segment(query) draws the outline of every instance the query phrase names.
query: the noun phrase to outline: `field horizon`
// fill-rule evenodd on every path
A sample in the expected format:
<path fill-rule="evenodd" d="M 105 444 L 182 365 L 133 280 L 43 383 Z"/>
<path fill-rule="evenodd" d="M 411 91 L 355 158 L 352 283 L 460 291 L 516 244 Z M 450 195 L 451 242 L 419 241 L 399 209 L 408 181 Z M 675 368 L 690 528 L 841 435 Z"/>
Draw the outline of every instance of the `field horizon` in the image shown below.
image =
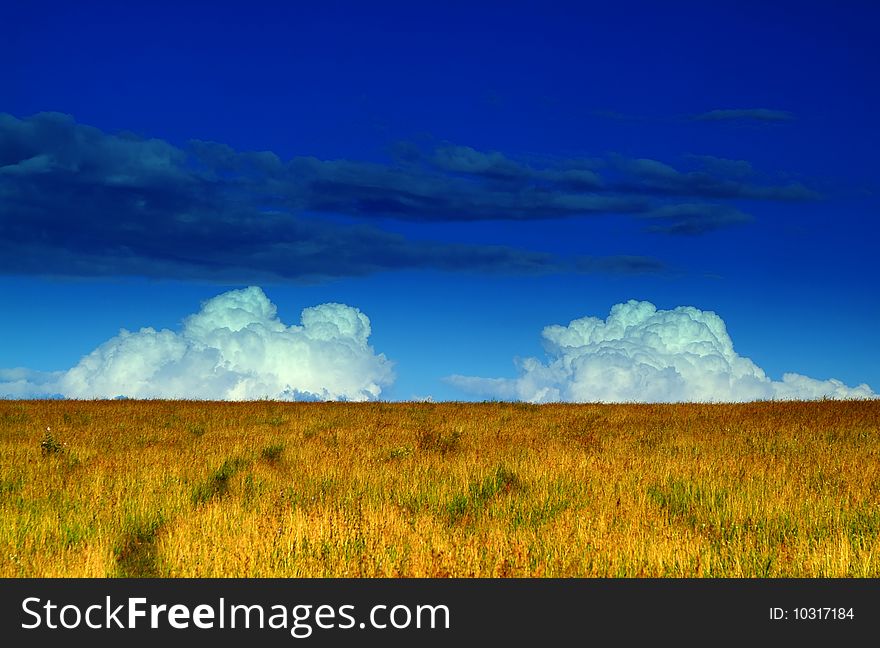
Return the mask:
<path fill-rule="evenodd" d="M 0 400 L 0 577 L 879 577 L 880 569 L 880 401 L 768 401 L 730 404 L 530 404 L 505 402 L 287 403 L 283 402 Z"/>

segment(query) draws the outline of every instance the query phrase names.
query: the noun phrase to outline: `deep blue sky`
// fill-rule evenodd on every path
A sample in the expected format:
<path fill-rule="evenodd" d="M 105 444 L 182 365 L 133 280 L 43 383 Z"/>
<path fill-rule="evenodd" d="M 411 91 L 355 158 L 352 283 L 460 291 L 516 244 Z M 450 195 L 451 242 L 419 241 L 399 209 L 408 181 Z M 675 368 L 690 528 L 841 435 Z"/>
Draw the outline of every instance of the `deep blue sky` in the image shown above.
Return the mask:
<path fill-rule="evenodd" d="M 612 305 L 635 297 L 668 309 L 682 304 L 715 311 L 725 320 L 737 350 L 778 379 L 786 370 L 880 388 L 877 152 L 880 148 L 880 48 L 875 37 L 880 11 L 875 3 L 436 3 L 153 3 L 21 4 L 5 8 L 0 33 L 0 111 L 11 116 L 0 166 L 45 153 L 85 160 L 75 176 L 31 171 L 0 183 L 1 367 L 64 370 L 121 328 L 174 327 L 202 301 L 229 288 L 260 284 L 290 324 L 306 306 L 334 300 L 358 307 L 372 319 L 372 345 L 396 362 L 397 381 L 384 397 L 467 398 L 441 378 L 450 374 L 511 376 L 513 356 L 539 354 L 541 327 L 588 315 L 605 316 Z M 142 147 L 118 154 L 101 142 L 122 132 L 194 155 L 185 164 L 209 169 L 211 190 L 156 165 Z M 130 194 L 107 186 L 108 173 L 121 167 L 146 194 L 152 226 L 127 226 L 137 213 Z M 280 188 L 274 171 L 243 153 L 269 150 L 310 182 Z M 318 256 L 263 255 L 264 247 L 285 236 L 324 242 Z M 267 232 L 238 220 L 269 209 L 280 214 L 277 228 Z M 193 152 L 191 140 L 217 142 L 229 154 Z M 193 229 L 166 230 L 183 213 L 196 213 Z M 70 116 L 44 119 L 38 135 L 27 125 L 45 110 Z M 609 203 L 558 207 L 574 194 Z M 223 204 L 223 228 L 217 229 L 199 213 L 214 213 Z M 310 225 L 289 235 L 287 216 Z"/>

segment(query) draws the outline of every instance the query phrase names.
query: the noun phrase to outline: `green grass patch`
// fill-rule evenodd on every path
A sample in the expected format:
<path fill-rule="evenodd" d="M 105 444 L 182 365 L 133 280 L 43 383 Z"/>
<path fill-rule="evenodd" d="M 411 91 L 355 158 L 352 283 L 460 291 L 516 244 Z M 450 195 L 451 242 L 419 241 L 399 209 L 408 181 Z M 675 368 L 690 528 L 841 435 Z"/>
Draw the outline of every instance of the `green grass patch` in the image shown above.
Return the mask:
<path fill-rule="evenodd" d="M 163 516 L 158 512 L 146 517 L 136 517 L 126 521 L 125 530 L 115 548 L 115 555 L 117 571 L 117 576 L 128 578 L 156 577 L 160 575 L 159 570 L 156 543 L 159 532 L 165 522 Z"/>
<path fill-rule="evenodd" d="M 225 496 L 229 489 L 229 482 L 234 475 L 243 468 L 247 466 L 248 462 L 241 458 L 226 459 L 204 482 L 199 484 L 194 488 L 192 498 L 195 504 L 202 504 L 214 498 L 219 498 Z"/>
<path fill-rule="evenodd" d="M 270 463 L 275 463 L 279 461 L 285 449 L 284 444 L 272 444 L 263 448 L 260 454 L 262 459 Z"/>
<path fill-rule="evenodd" d="M 453 496 L 446 505 L 446 512 L 451 525 L 462 521 L 467 516 L 476 514 L 491 500 L 499 495 L 522 490 L 523 486 L 518 476 L 512 471 L 503 466 L 499 466 L 493 473 L 480 480 L 471 483 L 467 491 Z"/>

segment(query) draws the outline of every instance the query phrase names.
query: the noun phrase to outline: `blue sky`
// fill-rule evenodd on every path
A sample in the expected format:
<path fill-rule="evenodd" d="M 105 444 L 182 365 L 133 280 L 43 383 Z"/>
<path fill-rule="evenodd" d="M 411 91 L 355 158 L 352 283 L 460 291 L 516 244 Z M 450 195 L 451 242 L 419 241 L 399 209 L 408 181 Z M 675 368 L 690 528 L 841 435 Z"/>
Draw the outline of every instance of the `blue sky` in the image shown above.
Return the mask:
<path fill-rule="evenodd" d="M 65 371 L 121 329 L 178 328 L 202 302 L 228 290 L 259 284 L 286 324 L 298 324 L 301 309 L 331 301 L 347 304 L 370 316 L 370 346 L 394 362 L 394 380 L 383 383 L 382 398 L 482 398 L 443 378 L 453 375 L 515 378 L 514 357 L 543 357 L 541 329 L 587 316 L 605 318 L 614 304 L 646 299 L 662 311 L 686 305 L 721 316 L 738 354 L 752 359 L 775 381 L 786 372 L 880 387 L 877 241 L 880 53 L 873 31 L 880 13 L 873 3 L 491 3 L 319 3 L 157 3 L 136 7 L 125 3 L 12 6 L 0 30 L 4 87 L 0 94 L 0 210 L 1 368 Z"/>

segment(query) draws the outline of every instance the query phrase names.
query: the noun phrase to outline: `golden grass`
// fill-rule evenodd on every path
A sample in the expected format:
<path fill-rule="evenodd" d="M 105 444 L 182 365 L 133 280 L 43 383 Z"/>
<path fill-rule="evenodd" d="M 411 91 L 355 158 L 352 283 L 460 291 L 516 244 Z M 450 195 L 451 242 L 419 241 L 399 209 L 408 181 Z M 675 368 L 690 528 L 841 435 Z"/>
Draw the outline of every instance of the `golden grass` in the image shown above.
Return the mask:
<path fill-rule="evenodd" d="M 529 576 L 880 577 L 880 401 L 687 405 L 385 404 L 137 402 L 0 401 L 0 576 L 419 576 Z"/>

